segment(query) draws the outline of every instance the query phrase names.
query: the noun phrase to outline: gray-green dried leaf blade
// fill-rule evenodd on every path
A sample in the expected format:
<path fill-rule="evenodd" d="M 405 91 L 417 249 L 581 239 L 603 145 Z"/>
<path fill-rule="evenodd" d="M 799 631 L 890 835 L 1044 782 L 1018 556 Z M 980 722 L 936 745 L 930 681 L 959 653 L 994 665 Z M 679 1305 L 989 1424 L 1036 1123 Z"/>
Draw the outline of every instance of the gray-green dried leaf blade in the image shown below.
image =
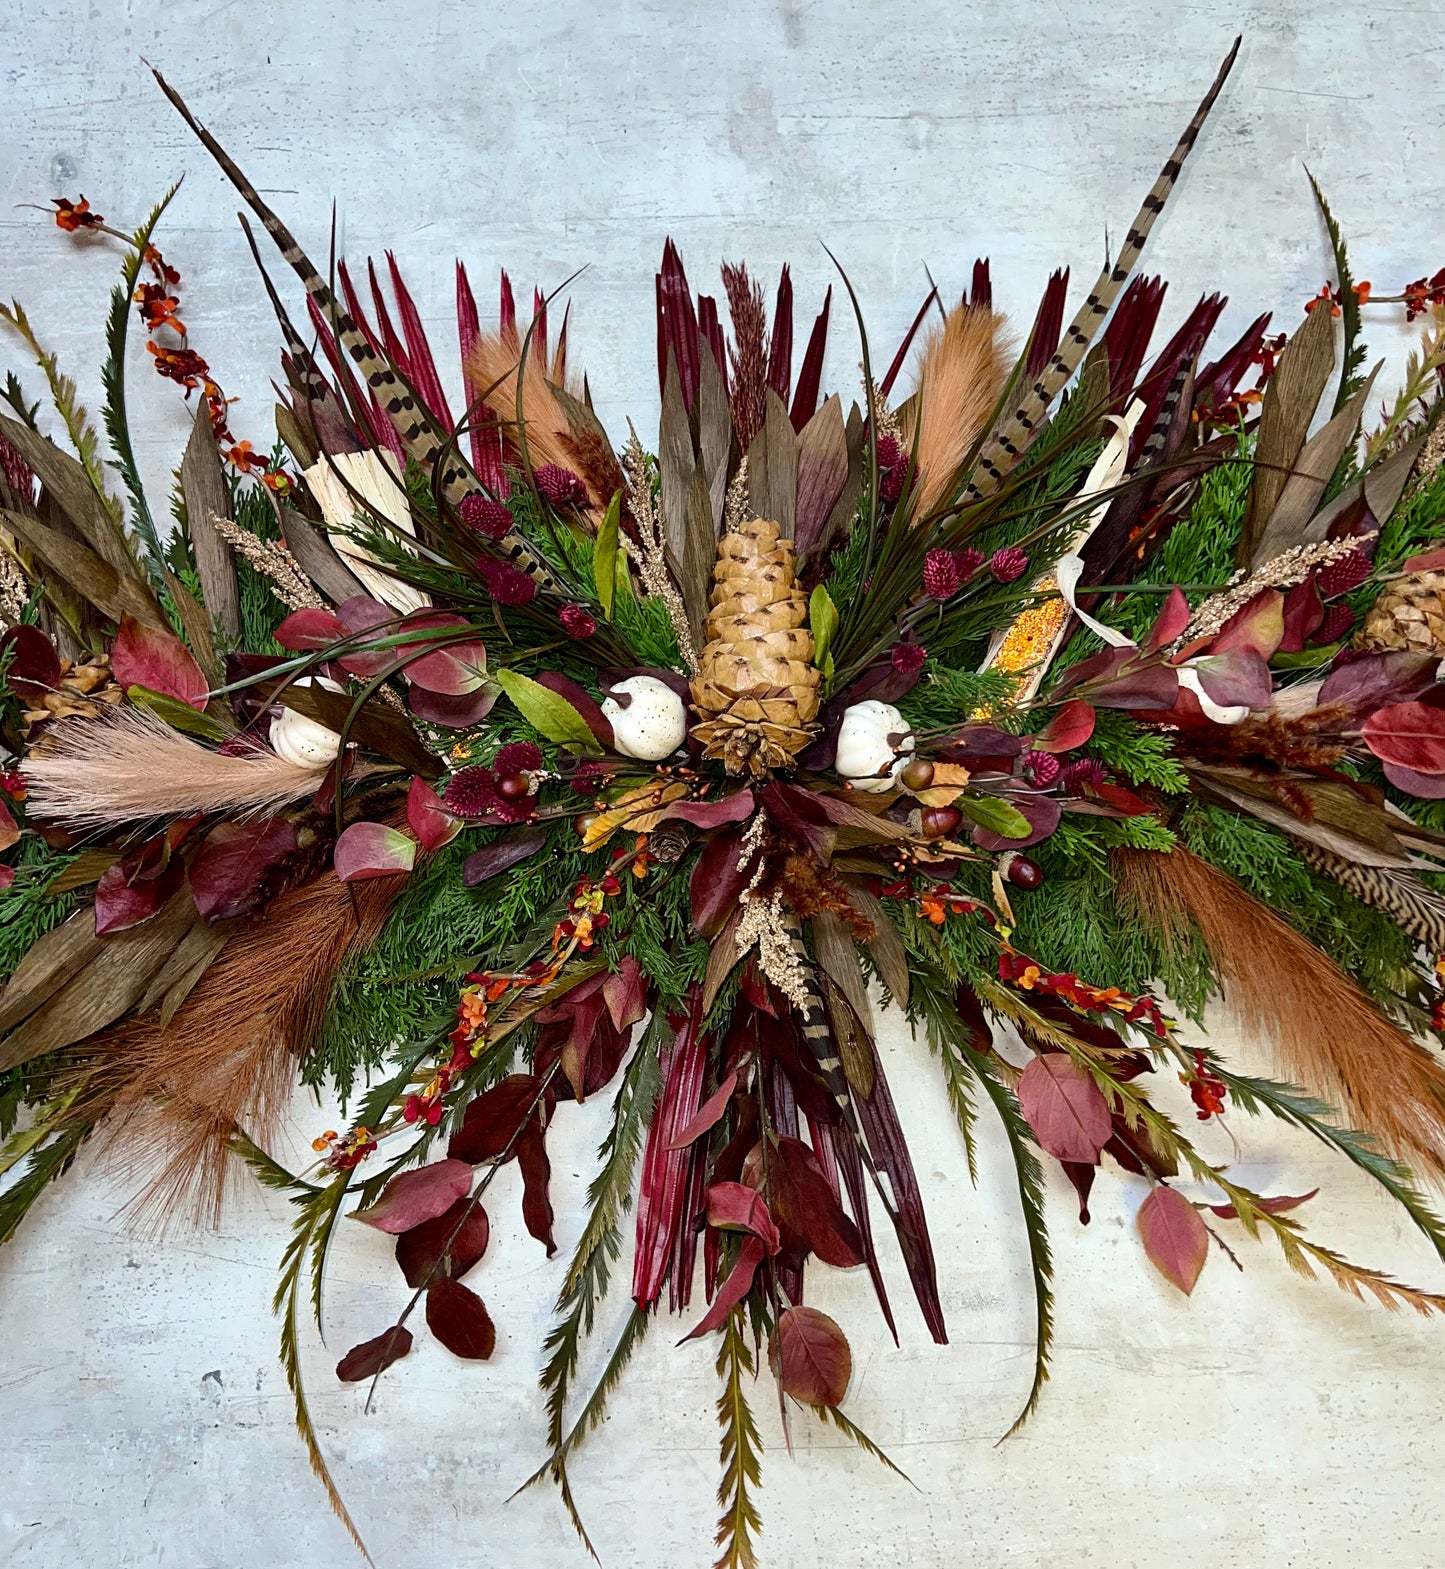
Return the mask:
<path fill-rule="evenodd" d="M 910 975 L 906 951 L 898 931 L 881 901 L 865 887 L 849 883 L 849 898 L 855 910 L 874 925 L 874 933 L 866 945 L 869 956 L 896 1004 L 906 1007 L 910 993 Z"/>
<path fill-rule="evenodd" d="M 219 954 L 234 927 L 234 922 L 217 922 L 214 926 L 197 919 L 154 977 L 136 1004 L 136 1012 L 143 1013 L 159 1004 L 169 1001 L 169 993 L 180 984 L 186 983 L 179 1002 Z M 163 1008 L 162 1023 L 169 1023 L 169 1018 Z"/>
<path fill-rule="evenodd" d="M 136 1004 L 154 975 L 168 959 L 195 918 L 195 907 L 188 891 L 182 889 L 156 916 L 101 940 L 98 952 L 85 967 L 0 1043 L 0 1071 L 78 1042 L 116 1022 Z"/>
<path fill-rule="evenodd" d="M 845 429 L 845 438 L 848 466 L 844 484 L 825 521 L 810 545 L 798 545 L 800 557 L 806 553 L 820 555 L 829 550 L 838 539 L 849 531 L 857 508 L 858 498 L 863 486 L 866 461 L 865 418 L 856 403 L 851 405 Z"/>
<path fill-rule="evenodd" d="M 871 1010 L 854 940 L 841 918 L 832 912 L 824 910 L 811 917 L 810 926 L 815 956 L 821 969 L 836 985 L 859 1020 L 867 1027 L 871 1019 Z"/>
<path fill-rule="evenodd" d="M 86 966 L 99 950 L 102 940 L 94 934 L 94 906 L 87 906 L 40 938 L 24 955 L 0 996 L 0 1032 L 11 1029 L 62 987 Z"/>
<path fill-rule="evenodd" d="M 754 516 L 777 522 L 782 538 L 793 539 L 795 525 L 798 465 L 798 441 L 785 407 L 775 392 L 769 389 L 763 427 L 748 450 L 748 473 L 749 503 Z"/>
<path fill-rule="evenodd" d="M 815 413 L 799 435 L 795 509 L 795 543 L 800 554 L 809 549 L 819 536 L 847 482 L 849 474 L 849 457 L 847 437 L 839 395 L 833 394 Z"/>
<path fill-rule="evenodd" d="M 211 620 L 201 603 L 169 569 L 163 569 L 163 578 L 181 621 L 186 640 L 207 679 L 213 687 L 221 685 L 223 678 L 222 669 L 215 650 Z"/>
<path fill-rule="evenodd" d="M 1241 565 L 1254 563 L 1258 546 L 1293 469 L 1334 366 L 1335 356 L 1333 320 L 1327 308 L 1311 311 L 1283 349 L 1264 395 L 1254 458 L 1255 473 L 1238 554 Z"/>
<path fill-rule="evenodd" d="M 70 538 L 35 518 L 0 508 L 0 521 L 71 587 L 110 620 L 118 622 L 126 612 L 149 627 L 166 627 L 166 621 L 149 590 L 133 574 L 120 572 L 81 541 Z"/>
<path fill-rule="evenodd" d="M 1254 553 L 1254 564 L 1261 564 L 1303 542 L 1311 517 L 1343 455 L 1355 437 L 1365 404 L 1381 367 L 1382 361 L 1340 412 L 1336 414 L 1306 442 L 1299 455 Z"/>
<path fill-rule="evenodd" d="M 1427 433 L 1423 431 L 1402 448 L 1375 464 L 1362 479 L 1349 486 L 1312 518 L 1305 532 L 1305 543 L 1317 543 L 1327 538 L 1332 525 L 1358 503 L 1362 493 L 1372 515 L 1381 525 L 1390 519 L 1413 469 Z"/>
<path fill-rule="evenodd" d="M 93 550 L 117 572 L 130 575 L 136 573 L 136 565 L 114 522 L 97 495 L 83 466 L 53 442 L 16 420 L 0 414 L 0 431 L 20 453 L 54 500 Z"/>
<path fill-rule="evenodd" d="M 205 606 L 216 627 L 231 640 L 239 639 L 241 628 L 238 584 L 231 548 L 214 528 L 214 519 L 230 516 L 230 500 L 222 469 L 222 463 L 207 404 L 201 400 L 178 474 L 186 510 L 186 525 L 195 560 Z"/>
<path fill-rule="evenodd" d="M 292 509 L 282 508 L 280 512 L 281 531 L 286 546 L 293 558 L 320 593 L 335 604 L 340 604 L 351 598 L 366 595 L 367 591 L 349 570 L 321 531 Z"/>
<path fill-rule="evenodd" d="M 714 540 L 721 528 L 726 493 L 728 464 L 733 434 L 730 409 L 726 388 L 710 348 L 703 344 L 700 354 L 700 374 L 698 400 L 698 441 L 700 462 L 706 476 L 713 528 Z"/>

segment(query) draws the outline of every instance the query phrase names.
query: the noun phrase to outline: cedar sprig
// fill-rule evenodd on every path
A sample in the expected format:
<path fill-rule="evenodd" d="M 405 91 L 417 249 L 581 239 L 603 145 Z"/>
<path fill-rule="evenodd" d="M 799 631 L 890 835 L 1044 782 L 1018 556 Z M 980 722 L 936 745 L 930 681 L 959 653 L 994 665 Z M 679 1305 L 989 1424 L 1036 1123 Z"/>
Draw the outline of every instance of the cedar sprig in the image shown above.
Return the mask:
<path fill-rule="evenodd" d="M 720 1453 L 722 1473 L 717 1493 L 720 1510 L 715 1542 L 721 1551 L 713 1569 L 758 1569 L 754 1535 L 761 1531 L 761 1517 L 749 1489 L 761 1486 L 761 1439 L 744 1389 L 743 1376 L 755 1377 L 755 1362 L 744 1332 L 744 1309 L 741 1305 L 728 1315 L 716 1361 L 716 1370 L 722 1386 L 716 1408 L 721 1432 Z"/>

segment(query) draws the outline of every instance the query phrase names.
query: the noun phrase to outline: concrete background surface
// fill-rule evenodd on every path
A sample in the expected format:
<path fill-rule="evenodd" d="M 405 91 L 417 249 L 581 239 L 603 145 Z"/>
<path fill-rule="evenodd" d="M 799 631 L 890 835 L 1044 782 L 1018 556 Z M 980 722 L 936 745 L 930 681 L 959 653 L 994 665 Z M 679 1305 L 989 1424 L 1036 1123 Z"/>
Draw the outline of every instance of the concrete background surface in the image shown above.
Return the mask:
<path fill-rule="evenodd" d="M 440 351 L 449 350 L 453 256 L 464 256 L 487 310 L 497 265 L 551 288 L 578 267 L 571 341 L 611 429 L 656 429 L 652 278 L 664 234 L 677 238 L 696 287 L 714 285 L 717 260 L 745 256 L 766 278 L 791 259 L 802 320 L 833 277 L 817 240 L 834 247 L 861 293 L 874 341 L 889 353 L 933 276 L 955 290 L 976 253 L 993 256 L 996 299 L 1027 323 L 1048 270 L 1072 262 L 1077 290 L 1129 217 L 1236 31 L 1246 34 L 1239 65 L 1145 259 L 1170 279 L 1165 331 L 1204 289 L 1231 295 L 1223 331 L 1272 305 L 1287 325 L 1329 272 L 1302 165 L 1319 177 L 1352 241 L 1358 274 L 1389 290 L 1441 265 L 1442 122 L 1440 8 L 1419 2 L 1357 10 L 1285 0 L 1235 6 L 853 0 L 467 5 L 444 0 L 17 2 L 0 19 L 0 216 L 4 283 L 96 407 L 101 324 L 117 258 L 105 244 L 71 241 L 25 205 L 79 192 L 126 228 L 185 170 L 161 243 L 184 277 L 184 319 L 232 397 L 236 435 L 267 443 L 276 338 L 223 181 L 151 84 L 142 58 L 163 69 L 320 256 L 334 198 L 339 244 L 352 258 L 394 247 Z M 995 1448 L 1028 1387 L 1031 1299 L 1011 1177 L 1001 1143 L 986 1132 L 976 1192 L 929 1053 L 893 1027 L 883 1042 L 934 1227 L 952 1345 L 932 1347 L 893 1268 L 902 1346 L 892 1347 L 861 1275 L 815 1270 L 816 1301 L 847 1327 L 857 1360 L 849 1411 L 913 1477 L 917 1491 L 806 1422 L 789 1459 L 765 1388 L 756 1402 L 766 1444 L 764 1561 L 772 1569 L 817 1565 L 1310 1566 L 1437 1562 L 1445 1330 L 1357 1304 L 1241 1240 L 1242 1275 L 1217 1252 L 1188 1303 L 1149 1270 L 1132 1225 L 1141 1187 L 1112 1171 L 1097 1184 L 1092 1225 L 1076 1226 L 1068 1186 L 1053 1180 L 1059 1352 L 1041 1412 L 1022 1436 Z M 115 1218 L 124 1192 L 88 1165 L 42 1203 L 0 1262 L 1 1563 L 46 1568 L 289 1569 L 356 1562 L 295 1441 L 268 1308 L 288 1207 L 244 1189 L 217 1233 L 138 1238 Z M 461 1365 L 427 1341 L 384 1381 L 373 1413 L 329 1372 L 339 1350 L 379 1330 L 401 1297 L 384 1239 L 346 1227 L 331 1268 L 327 1347 L 305 1345 L 314 1412 L 337 1478 L 382 1569 L 437 1563 L 484 1569 L 586 1562 L 555 1499 L 540 1490 L 505 1501 L 542 1455 L 538 1349 L 562 1267 L 521 1232 L 514 1172 L 495 1184 L 492 1251 L 475 1276 L 500 1330 L 491 1365 Z M 643 1569 L 707 1564 L 717 1467 L 711 1352 L 657 1327 L 573 1476 L 603 1562 Z M 1274 1192 L 1326 1188 L 1306 1213 L 1321 1240 L 1423 1286 L 1445 1286 L 1441 1264 L 1385 1200 L 1301 1136 L 1256 1123 L 1241 1129 L 1248 1178 Z M 576 1240 L 606 1101 L 565 1113 L 553 1139 L 554 1195 L 562 1254 Z M 135 355 L 130 386 L 143 465 L 158 487 L 185 439 L 186 409 Z M 295 1154 L 335 1113 L 298 1097 L 289 1142 Z M 837 311 L 828 376 L 850 386 L 857 352 Z M 1407 335 L 1382 323 L 1370 342 L 1398 361 Z"/>

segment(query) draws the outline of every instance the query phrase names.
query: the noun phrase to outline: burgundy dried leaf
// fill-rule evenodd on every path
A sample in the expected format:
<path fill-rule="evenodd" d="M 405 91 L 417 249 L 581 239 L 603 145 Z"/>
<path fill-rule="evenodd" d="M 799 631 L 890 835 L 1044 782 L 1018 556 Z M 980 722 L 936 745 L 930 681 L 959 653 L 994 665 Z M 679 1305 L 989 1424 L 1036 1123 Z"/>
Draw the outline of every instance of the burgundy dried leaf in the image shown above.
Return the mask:
<path fill-rule="evenodd" d="M 344 882 L 410 873 L 414 864 L 417 842 L 401 831 L 379 822 L 364 821 L 351 824 L 343 831 L 334 848 L 333 863 L 336 877 Z"/>
<path fill-rule="evenodd" d="M 20 829 L 5 800 L 0 797 L 0 851 L 10 848 L 20 839 Z"/>
<path fill-rule="evenodd" d="M 549 1196 L 550 1164 L 546 1151 L 544 1134 L 539 1122 L 533 1119 L 524 1130 L 517 1143 L 516 1153 L 523 1181 L 522 1211 L 524 1223 L 530 1235 L 544 1244 L 549 1259 L 556 1253 L 556 1246 L 553 1235 L 553 1212 Z"/>
<path fill-rule="evenodd" d="M 1022 1073 L 1017 1090 L 1020 1107 L 1041 1147 L 1059 1160 L 1097 1165 L 1100 1153 L 1113 1133 L 1107 1101 L 1094 1081 L 1062 1052 L 1033 1057 Z"/>
<path fill-rule="evenodd" d="M 829 1316 L 812 1307 L 798 1306 L 786 1309 L 779 1318 L 770 1347 L 770 1361 L 785 1393 L 802 1403 L 814 1406 L 836 1407 L 844 1400 L 851 1377 L 852 1358 L 848 1340 L 837 1323 Z"/>
<path fill-rule="evenodd" d="M 54 690 L 61 679 L 61 666 L 55 646 L 38 628 L 21 623 L 8 628 L 0 638 L 0 656 L 8 651 L 10 659 L 5 681 L 20 698 L 35 700 Z"/>
<path fill-rule="evenodd" d="M 1387 704 L 1399 704 L 1418 697 L 1435 684 L 1438 657 L 1429 653 L 1392 652 L 1365 656 L 1338 667 L 1325 680 L 1316 697 L 1317 706 L 1348 704 L 1359 714 Z"/>
<path fill-rule="evenodd" d="M 97 883 L 94 911 L 95 933 L 99 936 L 126 930 L 155 915 L 181 887 L 185 876 L 184 864 L 180 859 L 170 857 L 164 836 L 158 836 L 107 869 Z"/>
<path fill-rule="evenodd" d="M 436 1218 L 469 1192 L 473 1174 L 469 1164 L 461 1160 L 449 1158 L 395 1176 L 386 1185 L 376 1202 L 369 1206 L 349 1212 L 349 1216 L 386 1233 L 398 1235 Z"/>
<path fill-rule="evenodd" d="M 683 1342 L 721 1328 L 733 1310 L 747 1295 L 752 1286 L 758 1268 L 766 1255 L 764 1244 L 756 1237 L 749 1235 L 743 1240 L 736 1263 L 726 1279 L 719 1287 L 707 1312 L 695 1327 L 683 1338 Z"/>
<path fill-rule="evenodd" d="M 407 696 L 408 709 L 418 719 L 454 730 L 468 729 L 481 722 L 493 708 L 500 694 L 500 687 L 484 686 L 470 693 L 457 696 L 435 693 L 419 686 L 411 686 Z"/>
<path fill-rule="evenodd" d="M 241 822 L 222 822 L 212 829 L 198 849 L 189 866 L 189 883 L 198 911 L 208 923 L 254 912 L 261 904 L 267 876 L 297 850 L 298 842 L 294 825 L 282 817 Z"/>
<path fill-rule="evenodd" d="M 1236 648 L 1225 652 L 1209 654 L 1190 661 L 1206 694 L 1216 703 L 1225 706 L 1240 705 L 1253 709 L 1269 707 L 1272 695 L 1272 680 L 1265 659 L 1252 649 Z"/>
<path fill-rule="evenodd" d="M 121 687 L 139 686 L 171 697 L 200 712 L 206 708 L 208 683 L 199 665 L 179 637 L 167 630 L 143 625 L 127 613 L 123 613 L 110 653 L 112 674 Z"/>
<path fill-rule="evenodd" d="M 338 1379 L 344 1382 L 357 1382 L 372 1378 L 408 1354 L 413 1346 L 413 1336 L 404 1326 L 393 1326 L 377 1337 L 359 1344 L 348 1351 L 337 1365 L 336 1372 Z"/>
<path fill-rule="evenodd" d="M 796 1138 L 779 1138 L 767 1162 L 767 1178 L 774 1216 L 784 1234 L 785 1243 L 804 1246 L 821 1260 L 840 1268 L 851 1268 L 864 1260 L 856 1225 L 842 1208 L 812 1150 Z"/>
<path fill-rule="evenodd" d="M 460 1279 L 484 1256 L 489 1240 L 489 1219 L 482 1205 L 462 1196 L 440 1214 L 402 1233 L 397 1237 L 395 1256 L 409 1287 L 418 1289 L 438 1271 L 454 1279 Z"/>
<path fill-rule="evenodd" d="M 529 1115 L 535 1116 L 539 1081 L 531 1074 L 512 1074 L 474 1098 L 467 1107 L 461 1127 L 452 1137 L 448 1146 L 448 1157 L 475 1164 L 497 1158 L 517 1136 L 519 1128 Z"/>
<path fill-rule="evenodd" d="M 468 887 L 475 887 L 530 858 L 543 849 L 547 843 L 545 831 L 537 826 L 514 830 L 468 856 L 462 866 L 462 883 Z"/>
<path fill-rule="evenodd" d="M 1079 699 L 1073 699 L 1063 704 L 1044 728 L 1034 737 L 1032 749 L 1051 753 L 1063 753 L 1083 745 L 1093 733 L 1096 721 L 1096 712 L 1090 704 Z"/>
<path fill-rule="evenodd" d="M 682 801 L 671 804 L 663 813 L 663 819 L 677 818 L 705 830 L 747 821 L 754 811 L 755 801 L 751 790 L 743 789 L 714 801 L 706 802 Z"/>
<path fill-rule="evenodd" d="M 1274 1214 L 1286 1212 L 1302 1205 L 1315 1197 L 1320 1190 L 1316 1188 L 1304 1194 L 1291 1196 L 1285 1195 L 1266 1198 L 1262 1199 L 1257 1207 L 1267 1213 Z M 1209 1205 L 1212 1213 L 1222 1219 L 1231 1219 L 1238 1218 L 1234 1204 Z"/>
<path fill-rule="evenodd" d="M 743 870 L 738 867 L 742 843 L 742 834 L 723 832 L 704 846 L 694 866 L 690 879 L 691 911 L 694 926 L 704 938 L 713 939 L 723 928 L 751 874 L 751 866 Z"/>
<path fill-rule="evenodd" d="M 623 956 L 618 971 L 608 974 L 601 984 L 602 995 L 614 1027 L 619 1030 L 624 1030 L 644 1017 L 647 1011 L 647 994 L 646 981 L 636 960 L 631 955 Z"/>
<path fill-rule="evenodd" d="M 739 1075 L 731 1071 L 684 1128 L 667 1147 L 672 1150 L 683 1149 L 717 1124 L 724 1115 L 728 1103 L 736 1089 Z"/>
<path fill-rule="evenodd" d="M 707 1189 L 707 1223 L 720 1229 L 746 1232 L 758 1238 L 764 1245 L 769 1255 L 777 1254 L 781 1245 L 779 1231 L 761 1194 L 740 1182 L 723 1181 L 717 1182 Z"/>
<path fill-rule="evenodd" d="M 401 646 L 397 651 L 405 656 L 428 646 L 431 650 L 406 664 L 403 673 L 412 686 L 433 694 L 454 698 L 468 697 L 484 688 L 487 681 L 487 659 L 485 645 L 478 639 L 473 638 L 439 645 L 425 641 Z M 458 616 L 430 614 L 422 624 L 412 617 L 407 618 L 404 630 L 419 624 L 424 628 L 468 627 L 468 623 Z"/>
<path fill-rule="evenodd" d="M 1379 709 L 1362 722 L 1361 731 L 1368 749 L 1382 761 L 1424 775 L 1445 774 L 1445 710 L 1413 700 Z"/>
<path fill-rule="evenodd" d="M 1316 575 L 1312 574 L 1288 591 L 1283 608 L 1283 634 L 1278 651 L 1284 653 L 1298 653 L 1320 628 L 1324 620 L 1325 610 Z"/>
<path fill-rule="evenodd" d="M 1408 794 L 1424 799 L 1445 799 L 1445 774 L 1427 775 L 1386 762 L 1383 766 L 1383 772 L 1391 784 Z"/>
<path fill-rule="evenodd" d="M 273 635 L 281 647 L 293 651 L 313 651 L 327 648 L 348 635 L 348 628 L 337 614 L 318 607 L 307 607 L 293 612 L 280 623 Z"/>
<path fill-rule="evenodd" d="M 1247 651 L 1267 660 L 1278 650 L 1284 633 L 1284 596 L 1278 589 L 1266 588 L 1255 595 L 1227 620 L 1211 644 L 1211 654 L 1223 654 L 1237 650 Z"/>
<path fill-rule="evenodd" d="M 421 777 L 414 777 L 409 790 L 407 802 L 407 825 L 425 851 L 432 852 L 442 847 L 461 831 L 462 823 L 444 808 L 435 791 Z"/>
<path fill-rule="evenodd" d="M 399 628 L 399 617 L 395 611 L 369 596 L 357 595 L 342 602 L 337 608 L 337 615 L 349 636 L 375 630 L 378 638 L 396 633 Z M 368 680 L 394 668 L 398 661 L 398 651 L 393 647 L 348 653 L 338 661 L 347 672 Z"/>
<path fill-rule="evenodd" d="M 996 853 L 1010 850 L 1017 851 L 1033 845 L 1049 837 L 1059 826 L 1063 809 L 1061 801 L 1053 796 L 1014 794 L 1007 797 L 1007 803 L 1020 813 L 1029 824 L 1029 832 L 1021 838 L 1011 839 L 981 826 L 974 826 L 971 835 L 973 842 L 982 848 Z"/>
<path fill-rule="evenodd" d="M 1187 598 L 1176 585 L 1166 598 L 1149 633 L 1145 646 L 1148 653 L 1157 652 L 1180 636 L 1186 628 L 1191 618 L 1191 611 Z"/>
<path fill-rule="evenodd" d="M 1152 1190 L 1138 1211 L 1137 1224 L 1147 1255 L 1164 1277 L 1187 1295 L 1191 1294 L 1207 1257 L 1209 1241 L 1207 1228 L 1192 1204 L 1172 1188 L 1160 1184 Z"/>
<path fill-rule="evenodd" d="M 449 1277 L 439 1277 L 426 1290 L 426 1321 L 434 1336 L 457 1357 L 473 1360 L 486 1360 L 493 1354 L 496 1338 L 495 1328 L 481 1298 L 468 1287 Z"/>
<path fill-rule="evenodd" d="M 1065 1175 L 1076 1190 L 1079 1206 L 1079 1220 L 1081 1225 L 1089 1225 L 1091 1218 L 1088 1204 L 1098 1167 L 1093 1164 L 1068 1161 L 1062 1161 L 1061 1167 Z"/>

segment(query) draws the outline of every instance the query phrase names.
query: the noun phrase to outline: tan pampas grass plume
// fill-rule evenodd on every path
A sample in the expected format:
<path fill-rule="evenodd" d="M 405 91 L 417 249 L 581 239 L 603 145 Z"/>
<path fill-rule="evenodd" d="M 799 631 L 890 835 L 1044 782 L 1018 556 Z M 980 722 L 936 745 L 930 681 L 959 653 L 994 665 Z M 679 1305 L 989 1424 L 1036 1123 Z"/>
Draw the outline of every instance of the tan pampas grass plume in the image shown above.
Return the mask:
<path fill-rule="evenodd" d="M 916 394 L 902 424 L 905 447 L 916 441 L 919 476 L 916 483 L 914 516 L 919 519 L 947 498 L 960 469 L 994 413 L 1011 368 L 1011 345 L 1005 329 L 1006 317 L 986 307 L 960 304 L 951 311 L 942 326 L 934 329 L 925 342 L 916 373 Z"/>
<path fill-rule="evenodd" d="M 324 770 L 291 764 L 268 750 L 234 756 L 223 755 L 181 734 L 153 715 L 134 707 L 119 707 L 97 718 L 75 718 L 57 725 L 21 766 L 28 785 L 28 808 L 42 818 L 61 822 L 79 829 L 112 827 L 117 823 L 160 817 L 275 811 L 315 792 Z"/>
<path fill-rule="evenodd" d="M 97 1138 L 121 1178 L 146 1184 L 127 1208 L 131 1219 L 156 1230 L 180 1216 L 217 1224 L 231 1167 L 228 1145 L 235 1128 L 267 1148 L 295 1084 L 296 1066 L 315 1042 L 335 980 L 349 962 L 375 941 L 399 889 L 400 878 L 342 884 L 329 872 L 279 896 L 262 915 L 234 932 L 167 1025 L 155 1010 L 92 1040 L 95 1055 L 76 1069 L 82 1089 L 68 1115 L 81 1120 L 105 1117 Z"/>
<path fill-rule="evenodd" d="M 1345 1122 L 1374 1136 L 1388 1152 L 1439 1177 L 1445 1176 L 1445 1064 L 1385 1018 L 1368 997 L 1324 954 L 1228 876 L 1181 847 L 1167 853 L 1126 849 L 1113 852 L 1120 891 L 1169 942 L 1187 940 L 1190 926 L 1196 927 L 1222 980 L 1223 1001 L 1234 1022 L 1275 1042 L 1285 1071 L 1303 1087 L 1333 1103 Z"/>

